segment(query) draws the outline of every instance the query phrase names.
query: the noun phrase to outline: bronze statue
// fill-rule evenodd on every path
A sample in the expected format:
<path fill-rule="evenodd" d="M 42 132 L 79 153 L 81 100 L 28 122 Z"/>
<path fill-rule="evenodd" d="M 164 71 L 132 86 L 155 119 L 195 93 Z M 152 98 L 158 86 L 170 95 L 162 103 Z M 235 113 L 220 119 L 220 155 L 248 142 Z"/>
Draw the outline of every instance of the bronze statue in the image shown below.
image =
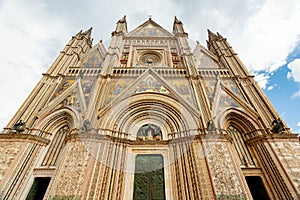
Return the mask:
<path fill-rule="evenodd" d="M 276 118 L 278 119 L 273 120 L 271 124 L 272 128 L 271 132 L 272 131 L 274 133 L 279 133 L 283 131 L 284 131 L 284 126 L 280 118 Z"/>
<path fill-rule="evenodd" d="M 90 128 L 90 121 L 87 119 L 83 121 L 83 128 L 82 129 L 86 132 L 88 132 Z"/>
<path fill-rule="evenodd" d="M 23 122 L 21 119 L 20 121 L 14 124 L 13 129 L 17 131 L 18 132 L 23 132 L 26 128 L 26 122 Z"/>
<path fill-rule="evenodd" d="M 207 127 L 208 133 L 214 133 L 216 131 L 216 127 L 213 120 L 209 120 L 207 123 Z"/>

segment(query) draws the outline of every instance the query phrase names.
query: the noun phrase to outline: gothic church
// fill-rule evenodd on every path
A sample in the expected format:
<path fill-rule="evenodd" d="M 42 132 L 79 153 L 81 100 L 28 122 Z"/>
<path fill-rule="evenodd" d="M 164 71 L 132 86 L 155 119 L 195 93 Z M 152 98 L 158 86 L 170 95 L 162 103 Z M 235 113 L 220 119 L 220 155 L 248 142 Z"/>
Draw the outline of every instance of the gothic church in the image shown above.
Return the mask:
<path fill-rule="evenodd" d="M 0 135 L 0 199 L 5 200 L 15 199 L 74 200 L 86 199 L 113 200 L 159 200 L 242 199 L 300 199 L 300 145 L 296 134 L 292 133 L 243 64 L 226 39 L 222 35 L 208 31 L 207 48 L 198 43 L 192 52 L 188 42 L 188 35 L 184 30 L 182 22 L 175 17 L 172 32 L 167 31 L 150 18 L 134 30 L 128 31 L 126 17 L 117 22 L 116 28 L 112 35 L 110 46 L 106 49 L 101 41 L 93 46 L 91 35 L 92 29 L 81 31 L 71 38 L 65 47 Z"/>

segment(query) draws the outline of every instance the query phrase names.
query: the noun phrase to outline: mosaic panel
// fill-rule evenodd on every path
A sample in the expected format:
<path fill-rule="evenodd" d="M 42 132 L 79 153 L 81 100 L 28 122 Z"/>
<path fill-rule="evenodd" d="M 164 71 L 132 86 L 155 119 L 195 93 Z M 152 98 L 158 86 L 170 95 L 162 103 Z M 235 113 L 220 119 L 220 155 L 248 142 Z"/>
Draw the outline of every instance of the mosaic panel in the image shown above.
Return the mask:
<path fill-rule="evenodd" d="M 95 52 L 95 53 L 91 55 L 87 58 L 86 58 L 82 64 L 83 67 L 90 68 L 100 68 L 103 61 L 103 60 L 100 56 L 98 52 Z"/>
<path fill-rule="evenodd" d="M 240 90 L 237 86 L 235 82 L 231 79 L 224 79 L 222 82 L 225 86 L 233 92 L 239 97 L 244 100 L 245 100 L 245 99 L 242 94 Z"/>
<path fill-rule="evenodd" d="M 76 91 L 74 92 L 73 93 L 68 95 L 60 104 L 60 105 L 65 106 L 70 106 L 77 110 L 80 114 L 82 110 L 79 100 L 80 102 L 79 97 L 77 93 L 77 91 Z"/>
<path fill-rule="evenodd" d="M 109 103 L 118 95 L 128 86 L 134 81 L 131 79 L 112 79 L 110 83 L 109 83 L 110 85 L 107 97 L 105 103 L 105 104 Z"/>
<path fill-rule="evenodd" d="M 137 37 L 167 37 L 169 36 L 160 29 L 161 28 L 156 27 L 151 24 L 148 24 L 148 25 L 140 29 L 140 30 L 130 36 Z"/>
<path fill-rule="evenodd" d="M 154 77 L 148 76 L 146 79 L 146 80 L 140 82 L 132 92 L 133 94 L 145 92 L 156 92 L 160 93 L 167 94 L 169 93 L 165 87 L 158 81 L 153 78 Z"/>
<path fill-rule="evenodd" d="M 61 94 L 72 85 L 75 81 L 74 79 L 66 79 L 62 81 L 62 82 L 58 87 L 58 88 L 54 94 L 54 95 L 53 99 L 54 98 L 60 95 Z"/>
<path fill-rule="evenodd" d="M 215 95 L 217 82 L 217 79 L 205 79 L 204 81 L 203 79 L 204 86 L 206 90 L 207 94 L 208 97 L 211 104 L 213 103 L 213 99 Z"/>
<path fill-rule="evenodd" d="M 217 105 L 217 112 L 216 114 L 220 113 L 222 111 L 226 110 L 228 108 L 240 108 L 241 106 L 229 95 L 223 90 L 221 90 L 221 91 L 218 104 Z"/>
<path fill-rule="evenodd" d="M 200 51 L 198 59 L 196 59 L 196 66 L 201 69 L 216 69 L 220 68 L 215 61 L 204 53 Z"/>
<path fill-rule="evenodd" d="M 85 79 L 81 81 L 81 85 L 82 87 L 83 93 L 85 100 L 86 104 L 88 104 L 89 103 L 91 91 L 94 85 L 95 81 L 96 80 L 94 80 Z"/>
<path fill-rule="evenodd" d="M 193 101 L 192 92 L 188 80 L 184 79 L 172 79 L 168 80 L 169 83 L 178 94 L 184 99 L 188 102 L 193 103 L 191 104 L 195 103 Z"/>

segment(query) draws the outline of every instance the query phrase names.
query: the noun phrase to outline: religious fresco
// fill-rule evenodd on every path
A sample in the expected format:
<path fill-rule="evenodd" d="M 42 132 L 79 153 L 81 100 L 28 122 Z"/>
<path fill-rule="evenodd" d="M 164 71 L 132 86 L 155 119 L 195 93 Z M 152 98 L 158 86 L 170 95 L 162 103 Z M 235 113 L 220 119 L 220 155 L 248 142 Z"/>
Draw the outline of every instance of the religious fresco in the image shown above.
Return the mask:
<path fill-rule="evenodd" d="M 71 90 L 69 95 L 60 103 L 60 105 L 65 106 L 69 106 L 73 107 L 79 112 L 81 112 L 81 106 L 80 102 L 79 102 L 81 98 L 78 86 L 77 86 Z M 84 79 L 79 82 L 81 85 L 83 94 L 82 94 L 85 100 L 86 101 L 81 104 L 86 103 L 87 107 L 90 99 L 90 94 L 94 84 L 95 80 L 93 79 Z M 53 97 L 53 99 L 61 94 L 72 85 L 74 84 L 76 80 L 72 79 L 67 79 L 63 81 L 62 81 L 61 85 L 58 88 L 55 93 Z"/>
<path fill-rule="evenodd" d="M 188 102 L 194 104 L 192 96 L 192 94 L 188 80 L 184 79 L 169 79 L 168 82 L 179 95 Z"/>
<path fill-rule="evenodd" d="M 75 80 L 73 79 L 65 79 L 59 86 L 55 93 L 54 94 L 53 98 L 54 98 L 60 95 L 61 94 L 75 82 Z"/>
<path fill-rule="evenodd" d="M 80 113 L 82 112 L 82 111 L 79 100 L 79 96 L 78 96 L 77 92 L 73 92 L 73 93 L 67 96 L 60 104 L 62 106 L 69 106 L 75 109 Z"/>
<path fill-rule="evenodd" d="M 133 81 L 132 79 L 113 79 L 110 81 L 110 85 L 108 95 L 106 99 L 105 104 L 109 103 L 118 95 L 123 91 L 124 91 L 125 88 L 130 85 Z"/>
<path fill-rule="evenodd" d="M 153 24 L 148 24 L 148 25 L 142 28 L 130 36 L 135 37 L 168 37 L 168 35 L 161 30 L 161 29 L 152 25 Z"/>
<path fill-rule="evenodd" d="M 202 52 L 200 52 L 199 56 L 196 60 L 196 65 L 198 68 L 205 69 L 216 69 L 220 68 L 214 60 L 210 57 L 204 53 Z"/>
<path fill-rule="evenodd" d="M 160 93 L 167 94 L 169 93 L 165 87 L 158 81 L 153 78 L 154 77 L 148 76 L 145 81 L 140 82 L 132 92 L 133 94 L 145 92 L 156 92 Z"/>
<path fill-rule="evenodd" d="M 241 108 L 241 107 L 238 102 L 235 101 L 237 100 L 235 100 L 228 94 L 223 90 L 221 90 L 221 91 L 218 103 L 217 102 L 216 115 L 217 115 L 222 111 L 226 110 L 228 108 Z"/>
<path fill-rule="evenodd" d="M 94 84 L 94 80 L 85 79 L 81 81 L 81 85 L 82 87 L 83 93 L 85 100 L 86 104 L 88 104 L 90 99 L 90 95 L 92 88 Z"/>
<path fill-rule="evenodd" d="M 213 78 L 215 79 L 207 79 L 203 80 L 203 82 L 205 89 L 207 93 L 207 95 L 211 104 L 213 103 L 213 99 L 215 95 L 216 89 L 217 79 Z"/>
<path fill-rule="evenodd" d="M 231 79 L 225 79 L 221 82 L 229 89 L 239 97 L 244 100 L 245 100 L 245 99 L 240 90 L 237 86 L 235 82 Z"/>
<path fill-rule="evenodd" d="M 148 123 L 150 124 L 146 124 L 139 128 L 138 132 L 137 133 L 137 139 L 142 140 L 161 140 L 162 138 L 162 134 L 161 130 L 158 126 Z"/>
<path fill-rule="evenodd" d="M 82 66 L 88 68 L 100 68 L 103 61 L 103 59 L 101 58 L 99 53 L 97 52 L 95 52 L 83 61 Z"/>

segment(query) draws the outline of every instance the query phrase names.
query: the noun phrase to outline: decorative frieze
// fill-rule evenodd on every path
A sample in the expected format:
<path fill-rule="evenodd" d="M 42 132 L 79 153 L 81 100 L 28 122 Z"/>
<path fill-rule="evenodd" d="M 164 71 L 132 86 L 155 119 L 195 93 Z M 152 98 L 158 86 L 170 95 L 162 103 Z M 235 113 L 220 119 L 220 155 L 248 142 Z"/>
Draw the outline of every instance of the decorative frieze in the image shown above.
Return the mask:
<path fill-rule="evenodd" d="M 77 142 L 72 142 L 67 145 L 68 150 L 67 151 L 65 158 L 62 163 L 59 170 L 56 178 L 56 182 L 50 196 L 50 200 L 63 199 L 80 199 L 81 195 L 82 195 L 83 185 L 85 181 L 86 177 L 86 173 L 88 165 L 90 158 L 89 152 L 85 144 L 79 141 L 75 141 Z"/>
<path fill-rule="evenodd" d="M 234 164 L 225 143 L 209 143 L 206 148 L 206 152 L 208 153 L 207 157 L 210 171 L 212 181 L 217 198 L 218 199 L 246 199 L 246 195 L 242 188 L 242 185 L 235 169 Z"/>
<path fill-rule="evenodd" d="M 16 142 L 1 142 L 0 149 L 0 183 L 3 178 L 5 174 L 13 162 L 16 158 L 17 153 L 18 153 L 22 146 L 22 143 Z"/>

